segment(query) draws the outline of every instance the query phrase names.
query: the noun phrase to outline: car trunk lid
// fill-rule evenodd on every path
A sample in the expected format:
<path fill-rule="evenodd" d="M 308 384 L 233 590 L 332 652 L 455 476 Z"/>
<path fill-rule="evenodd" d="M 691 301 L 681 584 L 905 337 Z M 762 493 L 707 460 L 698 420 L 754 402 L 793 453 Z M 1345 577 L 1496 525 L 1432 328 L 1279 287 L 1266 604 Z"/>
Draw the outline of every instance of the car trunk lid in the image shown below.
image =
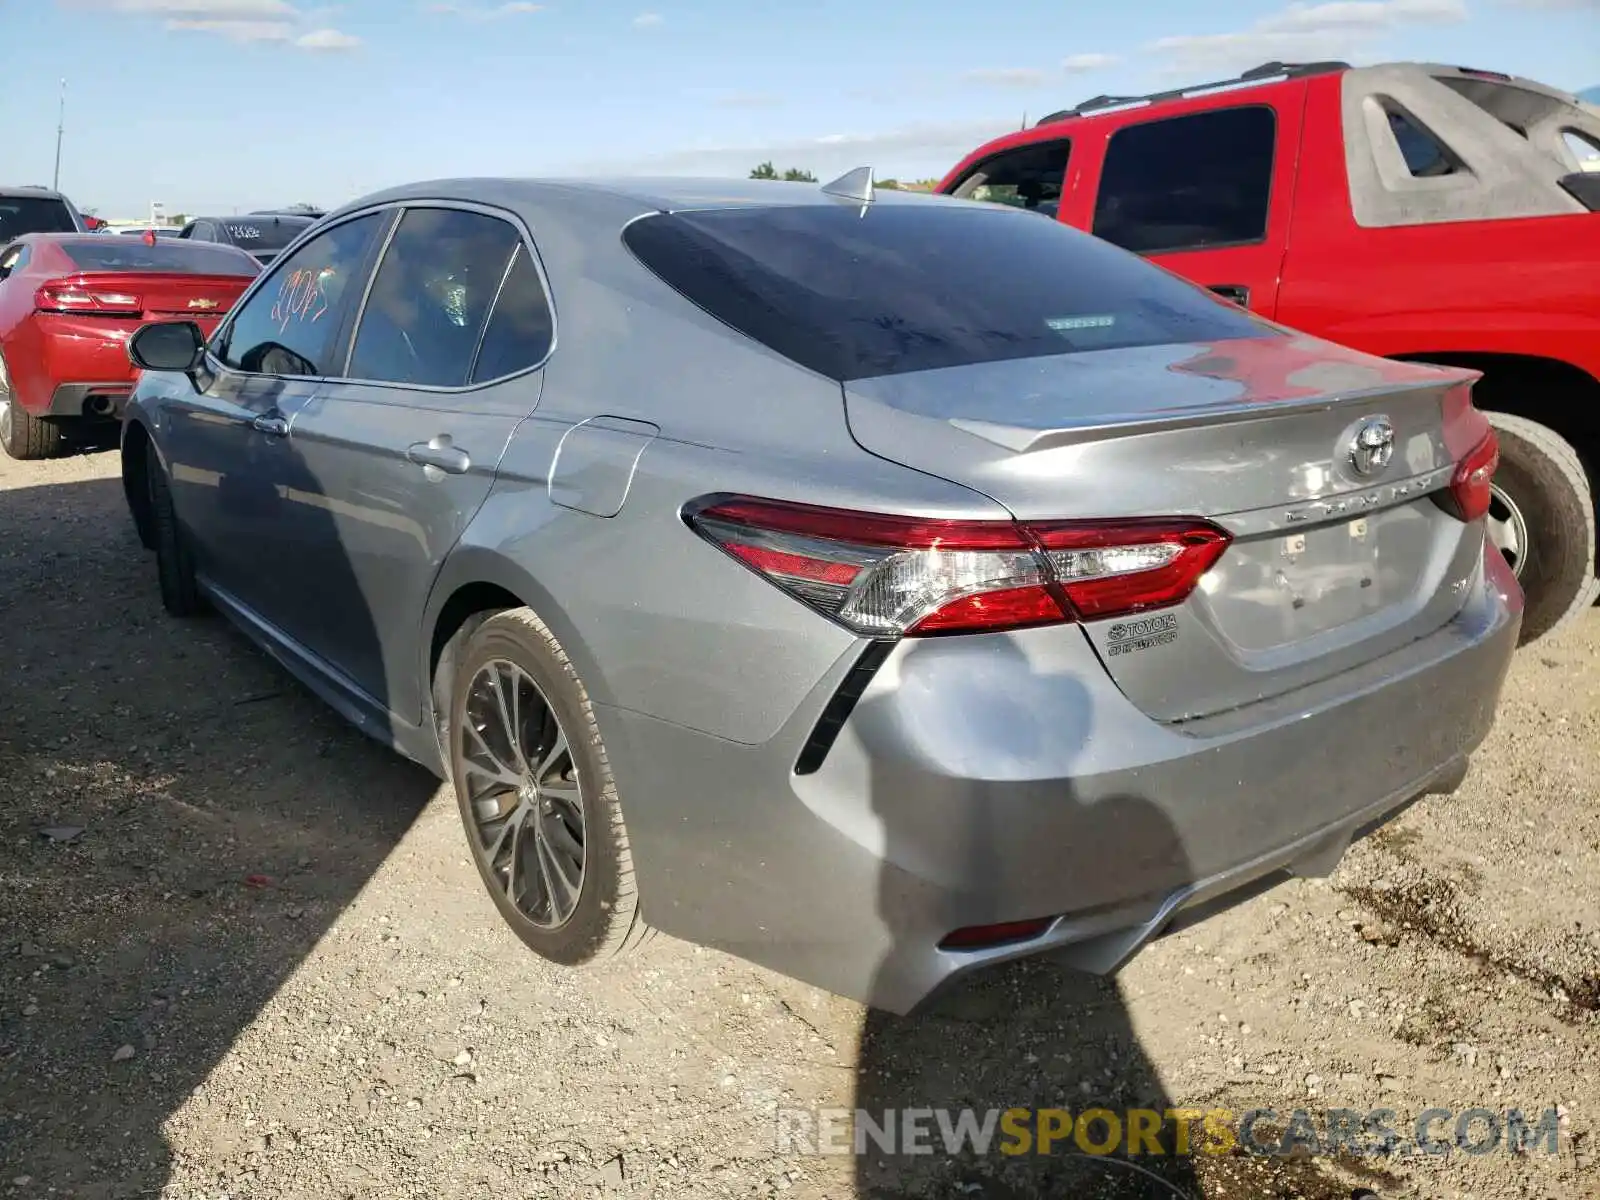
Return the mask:
<path fill-rule="evenodd" d="M 1482 558 L 1482 526 L 1464 524 L 1434 501 L 1485 427 L 1466 399 L 1473 374 L 1377 360 L 1300 334 L 1274 333 L 1264 337 L 1034 357 L 855 380 L 845 385 L 847 415 L 856 441 L 876 455 L 965 484 L 997 500 L 1022 521 L 1145 516 L 1201 516 L 1231 532 L 1234 541 L 1184 603 L 1158 612 L 1083 622 L 1083 628 L 1125 694 L 1156 720 L 1179 721 L 1242 706 L 1354 667 L 1437 630 L 1460 610 Z"/>

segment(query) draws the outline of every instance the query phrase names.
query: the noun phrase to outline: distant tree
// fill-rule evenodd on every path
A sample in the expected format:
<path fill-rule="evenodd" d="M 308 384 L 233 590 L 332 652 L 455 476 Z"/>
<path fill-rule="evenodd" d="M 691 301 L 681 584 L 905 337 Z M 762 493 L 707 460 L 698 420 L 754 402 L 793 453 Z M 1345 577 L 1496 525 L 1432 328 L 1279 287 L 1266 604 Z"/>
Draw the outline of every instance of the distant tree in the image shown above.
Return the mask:
<path fill-rule="evenodd" d="M 772 162 L 769 160 L 760 164 L 750 172 L 749 178 L 763 180 L 777 180 L 779 176 Z"/>
<path fill-rule="evenodd" d="M 808 170 L 790 168 L 785 170 L 782 177 L 785 181 L 802 182 L 817 182 L 817 177 Z"/>
<path fill-rule="evenodd" d="M 186 213 L 179 213 L 171 214 L 168 220 L 169 224 L 180 226 L 184 225 L 188 223 L 188 219 Z"/>
<path fill-rule="evenodd" d="M 874 187 L 894 190 L 902 190 L 902 186 L 899 181 L 893 178 L 874 180 Z"/>

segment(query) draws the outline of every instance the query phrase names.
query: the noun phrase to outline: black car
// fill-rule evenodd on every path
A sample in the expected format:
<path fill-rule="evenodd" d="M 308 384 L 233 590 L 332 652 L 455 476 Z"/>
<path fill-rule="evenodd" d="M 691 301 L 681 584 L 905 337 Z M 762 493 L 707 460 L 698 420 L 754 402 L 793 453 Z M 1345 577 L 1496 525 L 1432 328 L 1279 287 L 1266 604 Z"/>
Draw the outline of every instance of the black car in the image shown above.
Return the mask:
<path fill-rule="evenodd" d="M 221 243 L 241 248 L 265 265 L 272 260 L 314 222 L 314 217 L 302 215 L 260 213 L 241 216 L 210 218 L 197 218 L 186 225 L 179 236 L 188 239 Z"/>

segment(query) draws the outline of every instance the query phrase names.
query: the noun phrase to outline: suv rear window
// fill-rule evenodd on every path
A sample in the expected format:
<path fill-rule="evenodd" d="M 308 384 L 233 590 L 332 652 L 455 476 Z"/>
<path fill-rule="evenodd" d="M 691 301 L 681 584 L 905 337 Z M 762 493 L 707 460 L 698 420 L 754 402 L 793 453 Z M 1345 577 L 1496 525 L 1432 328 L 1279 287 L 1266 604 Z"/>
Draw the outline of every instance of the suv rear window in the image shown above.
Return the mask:
<path fill-rule="evenodd" d="M 37 233 L 74 232 L 77 228 L 66 204 L 60 199 L 45 197 L 13 196 L 0 195 L 0 244 L 25 234 Z"/>
<path fill-rule="evenodd" d="M 118 237 L 66 242 L 60 247 L 79 269 L 87 271 L 155 271 L 203 274 L 252 276 L 259 272 L 259 266 L 247 256 L 227 247 L 182 241 L 165 241 L 150 245 L 134 238 Z"/>
<path fill-rule="evenodd" d="M 995 361 L 1095 350 L 1261 336 L 1273 330 L 1241 310 L 1121 250 L 1050 220 L 999 206 L 884 202 L 862 214 L 852 203 L 656 214 L 629 224 L 623 240 L 646 267 L 708 313 L 793 361 L 834 379 L 847 380 Z"/>
<path fill-rule="evenodd" d="M 310 218 L 286 218 L 265 217 L 261 218 L 238 218 L 216 222 L 225 238 L 248 252 L 277 252 L 283 249 L 313 223 Z"/>

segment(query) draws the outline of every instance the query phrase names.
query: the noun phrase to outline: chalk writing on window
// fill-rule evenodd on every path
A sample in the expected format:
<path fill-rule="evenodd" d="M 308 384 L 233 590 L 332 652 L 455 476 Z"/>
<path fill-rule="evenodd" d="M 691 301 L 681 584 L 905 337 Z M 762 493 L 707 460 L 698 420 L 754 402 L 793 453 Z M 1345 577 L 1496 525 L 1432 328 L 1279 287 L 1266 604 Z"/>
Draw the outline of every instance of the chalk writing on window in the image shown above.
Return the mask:
<path fill-rule="evenodd" d="M 291 323 L 315 323 L 330 307 L 325 285 L 335 274 L 330 267 L 319 269 L 298 269 L 288 273 L 279 286 L 271 314 L 281 333 Z"/>

